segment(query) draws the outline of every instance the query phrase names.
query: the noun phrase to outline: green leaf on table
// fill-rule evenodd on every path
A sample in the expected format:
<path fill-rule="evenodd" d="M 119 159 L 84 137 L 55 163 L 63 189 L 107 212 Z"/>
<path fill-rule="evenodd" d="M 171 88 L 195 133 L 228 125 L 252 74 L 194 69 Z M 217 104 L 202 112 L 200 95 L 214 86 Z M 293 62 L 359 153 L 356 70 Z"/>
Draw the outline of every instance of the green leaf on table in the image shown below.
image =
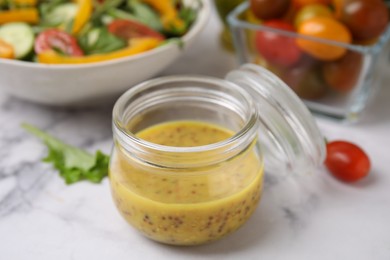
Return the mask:
<path fill-rule="evenodd" d="M 29 132 L 43 141 L 48 149 L 48 156 L 42 160 L 45 162 L 52 163 L 55 169 L 59 171 L 60 175 L 65 181 L 68 184 L 72 184 L 79 181 L 86 180 L 95 183 L 100 183 L 108 174 L 109 156 L 105 155 L 101 151 L 97 151 L 95 155 L 93 155 L 79 148 L 67 144 L 56 138 L 33 126 L 28 124 L 23 124 L 22 127 Z"/>

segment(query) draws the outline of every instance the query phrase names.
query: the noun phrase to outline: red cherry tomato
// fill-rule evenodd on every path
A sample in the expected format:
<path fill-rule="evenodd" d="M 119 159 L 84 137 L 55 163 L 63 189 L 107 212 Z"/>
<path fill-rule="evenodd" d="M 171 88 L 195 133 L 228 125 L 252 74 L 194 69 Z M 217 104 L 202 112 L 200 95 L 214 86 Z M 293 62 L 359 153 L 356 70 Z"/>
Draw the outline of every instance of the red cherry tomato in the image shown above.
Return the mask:
<path fill-rule="evenodd" d="M 299 61 L 302 53 L 296 43 L 294 38 L 285 36 L 278 33 L 273 32 L 264 30 L 256 32 L 255 40 L 255 44 L 256 48 L 261 55 L 269 62 L 275 65 L 281 66 L 288 67 L 293 65 Z M 285 31 L 294 32 L 294 27 L 290 24 L 286 22 L 278 20 L 272 20 L 264 23 L 263 25 L 277 29 L 283 30 Z"/>
<path fill-rule="evenodd" d="M 132 38 L 140 38 L 147 37 L 156 38 L 160 40 L 164 40 L 165 38 L 163 35 L 147 26 L 137 22 L 126 20 L 115 20 L 109 24 L 108 27 L 109 32 L 110 32 L 116 36 L 123 39 L 128 40 Z"/>
<path fill-rule="evenodd" d="M 258 19 L 272 19 L 279 18 L 285 14 L 288 10 L 290 5 L 290 0 L 251 0 L 250 3 L 250 8 L 254 14 Z"/>
<path fill-rule="evenodd" d="M 343 181 L 348 182 L 352 182 L 357 181 L 368 175 L 370 170 L 371 165 L 370 160 L 366 153 L 362 149 L 356 145 L 352 143 L 344 141 L 334 141 L 327 144 L 327 156 L 325 161 L 325 165 L 334 176 Z"/>
<path fill-rule="evenodd" d="M 71 35 L 63 31 L 56 29 L 49 29 L 40 33 L 36 39 L 34 48 L 36 53 L 39 54 L 46 51 L 56 49 L 67 55 L 74 56 L 83 56 L 84 54 L 82 50 L 79 46 L 76 39 Z"/>
<path fill-rule="evenodd" d="M 337 5 L 336 6 L 336 12 L 339 17 L 340 21 L 344 23 L 348 27 L 352 33 L 353 37 L 357 40 L 365 40 L 375 38 L 381 35 L 381 34 L 385 29 L 389 21 L 389 13 L 386 4 L 381 0 L 349 0 L 347 1 L 338 1 L 342 3 Z"/>

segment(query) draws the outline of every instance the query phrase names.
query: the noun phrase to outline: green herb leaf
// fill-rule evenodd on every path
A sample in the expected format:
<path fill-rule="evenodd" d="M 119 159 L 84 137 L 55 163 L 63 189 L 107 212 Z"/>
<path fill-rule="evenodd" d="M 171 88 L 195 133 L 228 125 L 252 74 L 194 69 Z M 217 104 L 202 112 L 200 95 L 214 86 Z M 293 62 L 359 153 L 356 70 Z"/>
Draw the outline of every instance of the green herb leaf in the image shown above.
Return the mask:
<path fill-rule="evenodd" d="M 73 3 L 64 3 L 56 0 L 51 3 L 43 3 L 40 8 L 41 12 L 41 21 L 39 26 L 44 27 L 52 28 L 53 27 L 59 27 L 64 28 L 66 32 L 71 32 L 73 25 L 73 21 L 75 17 L 78 10 L 77 4 Z"/>
<path fill-rule="evenodd" d="M 95 155 L 93 155 L 81 149 L 64 143 L 58 139 L 29 124 L 23 124 L 22 127 L 30 133 L 42 140 L 48 148 L 48 156 L 42 160 L 45 162 L 50 163 L 59 171 L 60 175 L 65 181 L 68 184 L 72 184 L 83 180 L 87 180 L 94 183 L 100 183 L 108 174 L 109 157 L 98 150 Z"/>
<path fill-rule="evenodd" d="M 86 33 L 81 36 L 78 40 L 81 47 L 85 52 L 86 54 L 90 55 L 92 54 L 107 53 L 124 48 L 127 44 L 126 41 L 110 33 L 104 26 L 100 28 L 93 28 Z"/>
<path fill-rule="evenodd" d="M 106 14 L 115 19 L 121 19 L 134 21 L 141 22 L 138 18 L 134 16 L 134 15 L 122 10 L 114 8 L 107 10 Z"/>
<path fill-rule="evenodd" d="M 161 20 L 159 16 L 156 11 L 155 11 L 150 7 L 146 4 L 140 3 L 139 1 L 135 0 L 127 0 L 127 4 L 132 13 L 137 19 L 137 20 L 151 28 L 157 31 L 162 31 L 163 28 Z"/>
<path fill-rule="evenodd" d="M 97 4 L 96 8 L 95 9 L 90 20 L 93 25 L 97 26 L 102 25 L 102 17 L 109 9 L 116 8 L 120 6 L 124 3 L 125 0 L 112 0 L 108 1 L 105 1 L 101 4 Z"/>
<path fill-rule="evenodd" d="M 187 30 L 195 20 L 197 16 L 197 10 L 194 9 L 189 7 L 184 7 L 180 10 L 179 15 L 179 17 L 183 20 L 186 25 Z"/>

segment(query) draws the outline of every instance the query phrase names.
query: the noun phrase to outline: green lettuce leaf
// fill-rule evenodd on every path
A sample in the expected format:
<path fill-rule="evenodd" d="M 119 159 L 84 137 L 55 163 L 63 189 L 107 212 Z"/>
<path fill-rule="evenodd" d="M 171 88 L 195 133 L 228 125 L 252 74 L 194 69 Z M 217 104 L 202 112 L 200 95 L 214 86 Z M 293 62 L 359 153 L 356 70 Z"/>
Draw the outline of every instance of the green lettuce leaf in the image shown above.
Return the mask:
<path fill-rule="evenodd" d="M 61 176 L 67 184 L 72 184 L 80 181 L 85 180 L 95 183 L 100 183 L 108 174 L 109 156 L 105 155 L 101 151 L 97 151 L 95 155 L 93 155 L 79 148 L 69 145 L 33 126 L 28 124 L 23 124 L 22 127 L 29 132 L 43 141 L 48 149 L 48 156 L 42 160 L 45 162 L 52 163 L 54 168 L 58 170 Z"/>

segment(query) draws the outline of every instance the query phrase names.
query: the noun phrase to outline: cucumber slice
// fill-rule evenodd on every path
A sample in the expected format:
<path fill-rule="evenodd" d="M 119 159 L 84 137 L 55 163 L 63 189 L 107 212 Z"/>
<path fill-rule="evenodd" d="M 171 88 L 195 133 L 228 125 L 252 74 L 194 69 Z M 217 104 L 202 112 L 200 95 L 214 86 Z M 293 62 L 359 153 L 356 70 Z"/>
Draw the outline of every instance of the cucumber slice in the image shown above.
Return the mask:
<path fill-rule="evenodd" d="M 6 42 L 13 46 L 15 53 L 15 57 L 18 59 L 22 59 L 28 55 L 32 51 L 34 43 L 34 34 L 32 29 L 29 25 L 25 23 L 16 22 L 14 23 L 8 23 L 0 27 L 0 38 Z"/>
<path fill-rule="evenodd" d="M 74 18 L 78 10 L 78 5 L 74 3 L 65 3 L 67 4 L 63 4 L 59 5 L 45 15 L 44 14 L 44 19 L 45 23 L 50 24 L 48 25 L 58 26 L 66 24 L 72 21 Z"/>

